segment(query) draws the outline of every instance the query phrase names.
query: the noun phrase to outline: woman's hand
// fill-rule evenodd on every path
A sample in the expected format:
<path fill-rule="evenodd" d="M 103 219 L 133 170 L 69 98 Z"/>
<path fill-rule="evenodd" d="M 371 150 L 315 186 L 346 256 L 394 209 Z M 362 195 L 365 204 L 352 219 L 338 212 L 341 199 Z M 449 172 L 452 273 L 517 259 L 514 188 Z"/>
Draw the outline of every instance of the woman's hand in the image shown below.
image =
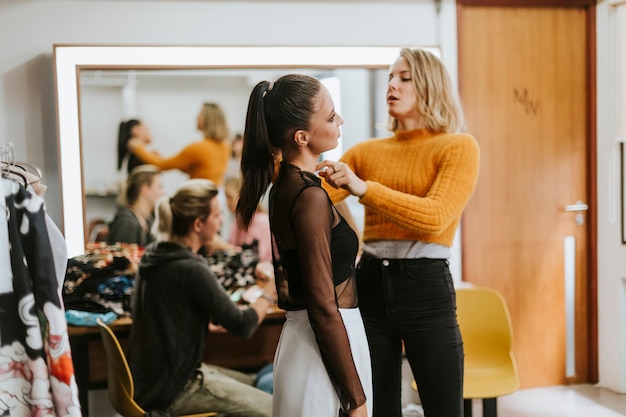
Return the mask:
<path fill-rule="evenodd" d="M 139 147 L 143 147 L 145 144 L 144 140 L 141 139 L 136 137 L 133 137 L 128 140 L 127 144 L 127 148 L 132 152 L 135 148 Z"/>
<path fill-rule="evenodd" d="M 359 197 L 363 196 L 367 190 L 367 183 L 359 178 L 350 168 L 349 166 L 342 162 L 337 162 L 325 160 L 318 164 L 315 169 L 319 171 L 320 177 L 324 178 L 328 184 L 335 188 L 342 188 L 348 191 L 353 195 Z"/>
<path fill-rule="evenodd" d="M 273 266 L 271 262 L 260 262 L 256 265 L 254 274 L 259 285 L 259 286 L 264 287 L 268 284 L 267 283 L 274 280 L 274 271 Z"/>
<path fill-rule="evenodd" d="M 227 329 L 220 325 L 212 324 L 214 323 L 210 322 L 208 328 L 209 328 L 209 332 L 214 333 L 226 333 L 227 331 Z"/>
<path fill-rule="evenodd" d="M 268 262 L 260 262 L 256 265 L 255 272 L 255 276 L 257 281 L 257 285 L 262 288 L 264 293 L 269 297 L 276 301 L 277 297 L 276 287 L 275 283 L 274 270 L 272 263 Z"/>

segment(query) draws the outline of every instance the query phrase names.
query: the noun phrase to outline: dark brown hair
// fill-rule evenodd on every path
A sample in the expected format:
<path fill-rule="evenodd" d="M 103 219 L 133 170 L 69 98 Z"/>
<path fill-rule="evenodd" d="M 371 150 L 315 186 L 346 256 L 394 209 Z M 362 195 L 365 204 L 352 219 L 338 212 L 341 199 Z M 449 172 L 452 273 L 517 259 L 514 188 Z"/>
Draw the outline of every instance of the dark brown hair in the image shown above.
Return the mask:
<path fill-rule="evenodd" d="M 262 81 L 255 86 L 251 94 L 247 111 L 241 164 L 242 184 L 236 210 L 238 222 L 247 229 L 261 199 L 270 185 L 274 171 L 274 156 L 284 148 L 293 144 L 293 138 L 296 131 L 309 129 L 311 118 L 314 112 L 315 99 L 321 89 L 321 83 L 313 77 L 297 74 L 289 74 L 281 77 L 274 82 Z"/>

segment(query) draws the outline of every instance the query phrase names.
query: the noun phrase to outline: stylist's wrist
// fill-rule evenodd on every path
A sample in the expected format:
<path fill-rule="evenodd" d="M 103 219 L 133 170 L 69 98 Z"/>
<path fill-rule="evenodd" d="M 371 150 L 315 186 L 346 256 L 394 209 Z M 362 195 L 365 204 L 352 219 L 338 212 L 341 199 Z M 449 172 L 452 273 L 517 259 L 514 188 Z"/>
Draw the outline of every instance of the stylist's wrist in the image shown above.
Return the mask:
<path fill-rule="evenodd" d="M 367 191 L 367 182 L 362 180 L 359 180 L 359 181 L 356 185 L 352 187 L 352 194 L 359 198 L 364 196 Z"/>

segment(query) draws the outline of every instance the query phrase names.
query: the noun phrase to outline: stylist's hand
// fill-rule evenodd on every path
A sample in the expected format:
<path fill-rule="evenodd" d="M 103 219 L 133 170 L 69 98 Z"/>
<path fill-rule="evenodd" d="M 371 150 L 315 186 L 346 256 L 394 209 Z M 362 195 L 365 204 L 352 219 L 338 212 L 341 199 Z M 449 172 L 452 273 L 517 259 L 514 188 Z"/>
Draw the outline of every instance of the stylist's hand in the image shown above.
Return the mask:
<path fill-rule="evenodd" d="M 350 411 L 348 414 L 349 417 L 368 417 L 367 409 L 366 407 L 366 403 L 355 409 Z"/>
<path fill-rule="evenodd" d="M 325 160 L 318 164 L 317 163 L 316 169 L 321 177 L 325 179 L 327 183 L 335 188 L 342 188 L 348 191 L 353 195 L 360 197 L 364 195 L 367 190 L 367 183 L 359 178 L 345 163 Z"/>
<path fill-rule="evenodd" d="M 127 148 L 132 152 L 135 148 L 144 146 L 145 142 L 141 139 L 136 137 L 132 137 L 134 138 L 129 139 L 127 143 Z"/>

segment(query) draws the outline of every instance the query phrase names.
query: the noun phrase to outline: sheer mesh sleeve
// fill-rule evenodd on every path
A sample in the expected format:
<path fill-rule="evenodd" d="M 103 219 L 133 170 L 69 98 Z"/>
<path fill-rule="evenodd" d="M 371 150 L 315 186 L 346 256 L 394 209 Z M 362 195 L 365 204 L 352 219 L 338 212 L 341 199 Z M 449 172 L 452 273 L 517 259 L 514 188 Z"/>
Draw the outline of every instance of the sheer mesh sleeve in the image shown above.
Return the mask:
<path fill-rule="evenodd" d="M 307 308 L 312 326 L 325 364 L 331 378 L 340 389 L 341 397 L 349 403 L 343 405 L 350 409 L 363 405 L 366 399 L 352 356 L 349 340 L 340 312 L 334 280 L 331 250 L 332 230 L 341 220 L 324 190 L 318 186 L 300 187 L 283 185 L 283 192 L 277 193 L 271 205 L 274 209 L 272 230 L 281 252 L 281 262 L 289 282 L 289 300 L 284 300 L 286 291 L 283 284 L 277 282 L 281 304 L 286 305 L 292 309 Z M 355 307 L 357 302 L 354 281 L 351 277 L 340 284 L 341 305 Z"/>

